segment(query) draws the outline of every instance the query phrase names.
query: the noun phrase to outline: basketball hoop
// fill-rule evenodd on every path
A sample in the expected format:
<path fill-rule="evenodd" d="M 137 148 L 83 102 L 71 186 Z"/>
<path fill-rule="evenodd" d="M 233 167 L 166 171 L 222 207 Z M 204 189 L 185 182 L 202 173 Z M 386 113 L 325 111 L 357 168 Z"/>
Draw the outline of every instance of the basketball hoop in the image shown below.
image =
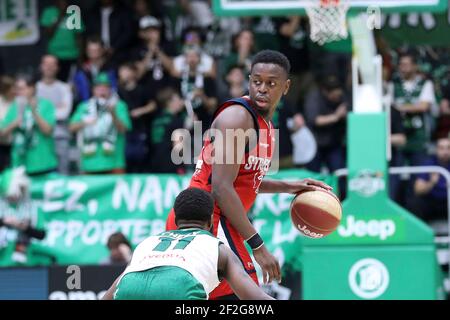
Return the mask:
<path fill-rule="evenodd" d="M 346 21 L 346 14 L 349 8 L 349 0 L 310 0 L 308 5 L 305 7 L 309 18 L 311 28 L 310 33 L 310 37 L 312 41 L 316 42 L 320 45 L 330 42 L 345 39 L 348 35 Z"/>

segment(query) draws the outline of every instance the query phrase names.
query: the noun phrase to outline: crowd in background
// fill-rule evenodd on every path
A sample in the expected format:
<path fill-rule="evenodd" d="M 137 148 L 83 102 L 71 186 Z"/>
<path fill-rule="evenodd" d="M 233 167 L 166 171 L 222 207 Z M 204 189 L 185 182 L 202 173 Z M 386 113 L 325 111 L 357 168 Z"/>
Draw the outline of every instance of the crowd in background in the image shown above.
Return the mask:
<path fill-rule="evenodd" d="M 192 130 L 192 120 L 202 121 L 203 130 L 207 129 L 217 106 L 226 100 L 246 94 L 252 55 L 263 48 L 282 51 L 292 63 L 292 86 L 288 95 L 280 102 L 273 120 L 279 130 L 280 164 L 281 168 L 300 167 L 319 172 L 332 172 L 345 166 L 346 116 L 352 107 L 350 66 L 351 46 L 346 40 L 338 44 L 320 47 L 310 42 L 306 17 L 219 18 L 213 15 L 210 1 L 153 1 L 137 0 L 128 2 L 101 0 L 88 12 L 83 12 L 81 28 L 71 30 L 66 27 L 68 0 L 59 0 L 40 13 L 40 24 L 48 49 L 33 74 L 2 75 L 0 81 L 0 170 L 9 166 L 25 165 L 28 176 L 57 172 L 63 174 L 173 173 L 183 174 L 192 169 L 192 165 L 174 164 L 171 160 L 171 151 L 178 143 L 172 139 L 172 134 L 184 129 Z M 393 49 L 377 35 L 377 47 L 383 57 L 385 97 L 391 107 L 392 166 L 431 164 L 450 168 L 450 70 L 441 63 L 450 57 L 450 49 L 412 48 Z M 391 197 L 425 219 L 442 218 L 446 213 L 446 185 L 443 176 L 423 175 L 405 182 L 399 177 L 391 177 Z M 297 159 L 296 153 L 310 154 L 308 147 L 316 150 L 308 160 Z M 297 135 L 300 131 L 312 133 L 313 141 L 306 135 Z M 424 204 L 432 203 L 433 213 Z"/>

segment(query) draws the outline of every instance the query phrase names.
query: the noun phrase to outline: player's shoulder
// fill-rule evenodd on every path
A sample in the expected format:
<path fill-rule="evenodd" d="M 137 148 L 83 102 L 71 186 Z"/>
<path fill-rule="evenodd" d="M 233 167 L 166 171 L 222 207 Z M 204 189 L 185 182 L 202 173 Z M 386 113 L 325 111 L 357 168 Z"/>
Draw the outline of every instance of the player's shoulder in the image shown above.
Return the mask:
<path fill-rule="evenodd" d="M 224 108 L 215 118 L 213 127 L 236 128 L 249 128 L 253 127 L 253 118 L 249 110 L 248 110 L 242 105 L 238 103 L 232 103 Z"/>
<path fill-rule="evenodd" d="M 218 115 L 218 117 L 222 115 L 227 114 L 225 115 L 231 114 L 235 117 L 239 116 L 238 115 L 242 116 L 246 115 L 250 116 L 250 112 L 241 104 L 236 102 L 231 102 L 228 106 L 223 109 Z"/>

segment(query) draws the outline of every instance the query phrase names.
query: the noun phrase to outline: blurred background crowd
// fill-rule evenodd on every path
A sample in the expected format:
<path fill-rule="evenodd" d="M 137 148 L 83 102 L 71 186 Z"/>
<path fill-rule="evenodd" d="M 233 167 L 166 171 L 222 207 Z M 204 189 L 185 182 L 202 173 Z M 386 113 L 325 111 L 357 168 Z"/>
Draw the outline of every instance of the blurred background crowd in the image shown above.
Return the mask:
<path fill-rule="evenodd" d="M 221 18 L 213 15 L 210 0 L 119 1 L 115 0 L 73 1 L 81 6 L 81 25 L 77 28 L 67 28 L 69 0 L 52 1 L 39 1 L 40 40 L 31 50 L 0 48 L 0 171 L 10 166 L 24 165 L 29 177 L 55 172 L 65 175 L 87 174 L 170 173 L 184 174 L 192 169 L 192 165 L 174 164 L 171 160 L 171 151 L 175 145 L 171 134 L 193 129 L 193 120 L 202 121 L 202 131 L 207 130 L 216 107 L 228 99 L 245 95 L 252 56 L 262 48 L 282 51 L 290 59 L 292 86 L 289 94 L 281 101 L 273 120 L 279 131 L 280 168 L 302 167 L 312 171 L 329 173 L 345 166 L 346 116 L 351 109 L 351 40 L 318 46 L 309 41 L 309 27 L 305 17 Z M 398 46 L 394 49 L 380 34 L 376 34 L 378 50 L 383 57 L 385 98 L 390 106 L 392 155 L 391 166 L 437 165 L 450 169 L 450 49 L 424 46 Z M 392 198 L 426 220 L 446 217 L 446 184 L 443 176 L 426 174 L 407 180 L 392 176 L 390 189 Z M 16 57 L 16 63 L 10 63 L 17 51 L 22 50 Z"/>

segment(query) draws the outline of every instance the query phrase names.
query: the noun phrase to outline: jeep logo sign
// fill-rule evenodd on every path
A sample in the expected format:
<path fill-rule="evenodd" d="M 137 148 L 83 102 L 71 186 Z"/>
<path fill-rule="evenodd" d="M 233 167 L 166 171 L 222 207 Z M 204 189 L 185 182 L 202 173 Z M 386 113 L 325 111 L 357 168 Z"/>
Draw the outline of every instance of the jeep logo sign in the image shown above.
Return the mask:
<path fill-rule="evenodd" d="M 356 220 L 353 215 L 348 215 L 346 221 L 345 225 L 339 226 L 337 230 L 340 236 L 346 238 L 354 236 L 359 238 L 364 237 L 375 237 L 381 240 L 385 240 L 389 237 L 393 236 L 396 230 L 396 226 L 394 221 L 390 219 L 382 220 L 376 220 L 374 219 L 366 221 L 362 220 Z"/>

